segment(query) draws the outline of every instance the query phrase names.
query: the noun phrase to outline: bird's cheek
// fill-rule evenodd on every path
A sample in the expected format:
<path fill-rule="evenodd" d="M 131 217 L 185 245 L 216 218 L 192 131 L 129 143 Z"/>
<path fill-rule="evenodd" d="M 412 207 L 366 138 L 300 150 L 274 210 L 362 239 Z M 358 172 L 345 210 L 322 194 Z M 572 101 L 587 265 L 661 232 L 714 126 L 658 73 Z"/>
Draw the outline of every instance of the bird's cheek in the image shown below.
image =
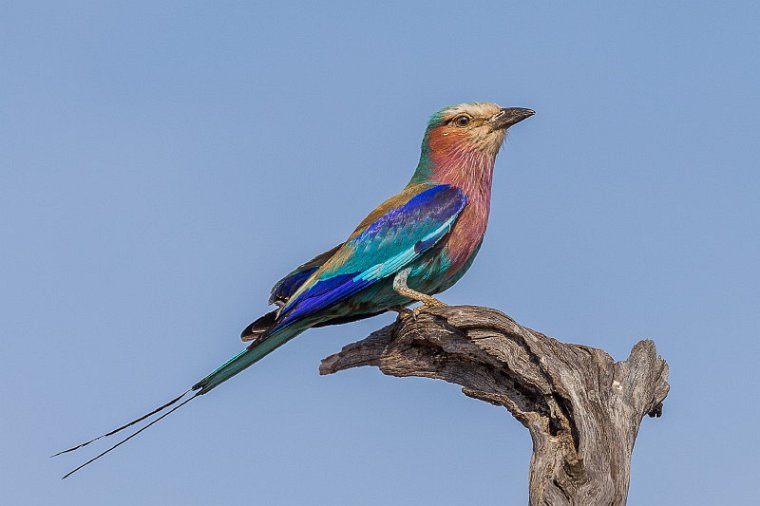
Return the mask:
<path fill-rule="evenodd" d="M 492 133 L 492 141 L 496 146 L 500 146 L 503 142 L 506 136 L 506 131 L 504 130 L 499 130 Z"/>

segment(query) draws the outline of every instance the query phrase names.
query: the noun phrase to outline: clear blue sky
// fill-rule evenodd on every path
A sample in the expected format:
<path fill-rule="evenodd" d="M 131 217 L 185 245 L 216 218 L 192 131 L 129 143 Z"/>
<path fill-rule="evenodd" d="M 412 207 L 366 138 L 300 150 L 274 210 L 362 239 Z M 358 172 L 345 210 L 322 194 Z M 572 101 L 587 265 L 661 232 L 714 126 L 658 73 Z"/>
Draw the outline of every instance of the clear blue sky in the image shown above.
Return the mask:
<path fill-rule="evenodd" d="M 427 380 L 390 378 L 369 367 L 321 378 L 317 371 L 320 359 L 390 321 L 389 317 L 309 332 L 248 371 L 70 480 L 58 478 L 93 452 L 49 460 L 50 453 L 102 432 L 167 400 L 241 348 L 238 331 L 265 310 L 269 286 L 290 268 L 342 240 L 371 207 L 403 187 L 414 168 L 427 116 L 448 103 L 485 100 L 536 109 L 538 115 L 514 128 L 497 162 L 490 227 L 482 250 L 469 275 L 441 298 L 450 303 L 489 305 L 563 340 L 601 347 L 623 360 L 637 339 L 652 338 L 671 367 L 671 390 L 662 419 L 643 421 L 633 460 L 630 504 L 747 504 L 756 498 L 760 289 L 760 61 L 758 2 L 589 2 L 579 5 L 562 2 L 357 2 L 258 6 L 251 2 L 20 2 L 4 3 L 0 26 L 0 288 L 2 351 L 0 355 L 0 489 L 4 504 L 363 505 L 412 504 L 525 504 L 530 443 L 527 431 L 504 410 L 466 398 L 453 385 Z"/>

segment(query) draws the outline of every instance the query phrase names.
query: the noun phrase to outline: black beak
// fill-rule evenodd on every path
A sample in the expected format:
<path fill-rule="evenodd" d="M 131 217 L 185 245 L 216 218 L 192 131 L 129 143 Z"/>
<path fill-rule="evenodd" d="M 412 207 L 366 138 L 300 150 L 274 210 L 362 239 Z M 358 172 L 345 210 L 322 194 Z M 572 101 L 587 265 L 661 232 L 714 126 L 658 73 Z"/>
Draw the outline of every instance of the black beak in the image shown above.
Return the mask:
<path fill-rule="evenodd" d="M 506 129 L 517 123 L 534 115 L 536 111 L 526 108 L 503 108 L 495 115 L 490 120 L 493 130 L 502 129 Z"/>

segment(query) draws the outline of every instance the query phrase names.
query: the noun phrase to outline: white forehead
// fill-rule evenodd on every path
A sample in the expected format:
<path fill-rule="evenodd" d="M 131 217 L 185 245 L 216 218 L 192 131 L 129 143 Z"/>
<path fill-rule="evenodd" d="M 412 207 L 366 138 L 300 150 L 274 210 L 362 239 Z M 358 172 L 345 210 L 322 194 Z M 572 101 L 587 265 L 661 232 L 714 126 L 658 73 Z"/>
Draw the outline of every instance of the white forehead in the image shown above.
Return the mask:
<path fill-rule="evenodd" d="M 481 102 L 477 103 L 464 103 L 452 106 L 445 110 L 445 116 L 452 117 L 462 113 L 466 113 L 474 117 L 491 117 L 500 111 L 501 107 L 495 103 L 487 102 Z"/>

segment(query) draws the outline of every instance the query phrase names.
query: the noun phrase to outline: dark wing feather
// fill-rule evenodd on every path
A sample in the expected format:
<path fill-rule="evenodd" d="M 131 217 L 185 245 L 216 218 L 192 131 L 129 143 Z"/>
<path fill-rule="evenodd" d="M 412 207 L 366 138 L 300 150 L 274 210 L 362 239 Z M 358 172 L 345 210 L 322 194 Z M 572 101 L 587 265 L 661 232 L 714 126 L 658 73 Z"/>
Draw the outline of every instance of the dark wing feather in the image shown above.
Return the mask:
<path fill-rule="evenodd" d="M 398 207 L 392 208 L 342 245 L 331 257 L 292 294 L 278 316 L 276 324 L 270 328 L 272 332 L 312 315 L 370 286 L 381 279 L 392 276 L 432 247 L 448 233 L 468 201 L 461 189 L 448 185 L 437 185 L 423 190 Z"/>
<path fill-rule="evenodd" d="M 338 250 L 344 245 L 342 243 L 317 256 L 296 268 L 276 283 L 271 291 L 269 303 L 283 305 L 287 302 L 292 294 Z"/>

